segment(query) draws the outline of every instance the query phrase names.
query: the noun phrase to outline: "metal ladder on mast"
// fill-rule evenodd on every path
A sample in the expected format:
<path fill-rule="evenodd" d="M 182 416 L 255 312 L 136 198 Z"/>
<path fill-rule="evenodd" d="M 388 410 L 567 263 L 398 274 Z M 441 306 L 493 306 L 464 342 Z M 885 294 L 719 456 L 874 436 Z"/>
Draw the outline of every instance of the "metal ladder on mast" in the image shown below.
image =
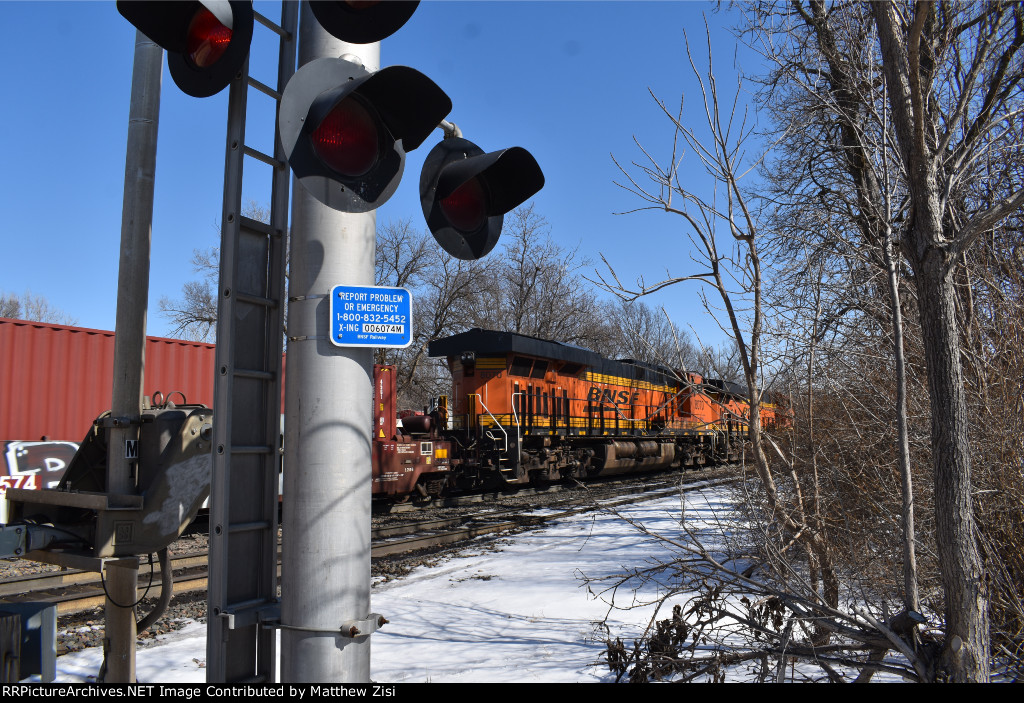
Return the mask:
<path fill-rule="evenodd" d="M 276 630 L 262 625 L 278 619 L 277 576 L 277 548 L 285 278 L 290 172 L 275 132 L 272 157 L 245 145 L 245 126 L 249 86 L 280 102 L 281 92 L 295 71 L 299 3 L 284 1 L 280 26 L 257 13 L 255 19 L 280 37 L 277 88 L 271 88 L 250 77 L 248 62 L 230 86 L 221 241 L 214 412 L 213 472 L 211 478 L 209 554 L 207 682 L 273 682 L 276 676 Z M 246 155 L 273 167 L 269 224 L 241 216 L 243 162 Z"/>

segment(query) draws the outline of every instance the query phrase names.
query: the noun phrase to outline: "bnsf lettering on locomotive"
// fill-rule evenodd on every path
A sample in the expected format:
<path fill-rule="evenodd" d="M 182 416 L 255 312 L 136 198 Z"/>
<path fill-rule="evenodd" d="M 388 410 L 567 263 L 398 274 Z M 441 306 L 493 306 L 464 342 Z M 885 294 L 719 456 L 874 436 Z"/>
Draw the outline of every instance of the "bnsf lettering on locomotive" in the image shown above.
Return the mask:
<path fill-rule="evenodd" d="M 640 392 L 634 392 L 631 397 L 628 391 L 620 391 L 617 393 L 610 389 L 602 389 L 593 385 L 588 392 L 587 400 L 594 402 L 599 402 L 613 404 L 620 404 L 624 405 L 639 402 Z"/>

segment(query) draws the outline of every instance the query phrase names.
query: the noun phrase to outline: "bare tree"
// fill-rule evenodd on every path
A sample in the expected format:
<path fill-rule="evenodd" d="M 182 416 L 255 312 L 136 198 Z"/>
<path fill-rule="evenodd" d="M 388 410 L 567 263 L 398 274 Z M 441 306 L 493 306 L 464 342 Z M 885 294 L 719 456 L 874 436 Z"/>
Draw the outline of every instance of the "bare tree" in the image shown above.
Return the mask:
<path fill-rule="evenodd" d="M 940 565 L 945 593 L 948 632 L 944 660 L 955 681 L 988 681 L 990 657 L 987 578 L 977 541 L 973 506 L 967 408 L 962 372 L 956 290 L 953 275 L 966 250 L 997 223 L 1024 204 L 1024 189 L 1019 189 L 987 207 L 966 212 L 955 195 L 966 168 L 992 149 L 1004 157 L 1020 146 L 1003 142 L 1007 120 L 1020 116 L 1021 80 L 1019 57 L 1024 41 L 1024 10 L 1017 4 L 992 3 L 980 6 L 922 3 L 912 6 L 889 4 L 873 6 L 900 157 L 906 170 L 912 217 L 903 230 L 902 248 L 915 273 L 932 408 L 932 439 Z M 962 89 L 950 95 L 945 80 L 952 77 Z"/>
<path fill-rule="evenodd" d="M 617 298 L 599 307 L 604 313 L 605 328 L 593 349 L 608 358 L 631 359 L 647 363 L 661 365 L 682 371 L 708 370 L 707 357 L 691 343 L 689 335 L 672 322 L 664 308 L 653 308 L 641 300 L 624 300 Z"/>
<path fill-rule="evenodd" d="M 423 408 L 431 398 L 450 392 L 450 380 L 444 361 L 428 357 L 428 345 L 431 340 L 468 330 L 467 321 L 473 318 L 493 280 L 493 259 L 466 261 L 449 257 L 440 250 L 431 236 L 424 232 L 414 232 L 408 222 L 386 225 L 378 235 L 377 261 L 378 281 L 380 285 L 401 285 L 410 289 L 413 301 L 414 337 L 411 345 L 404 349 L 377 350 L 377 363 L 395 364 L 397 368 L 397 392 L 400 405 L 405 408 Z"/>
<path fill-rule="evenodd" d="M 192 262 L 193 272 L 201 276 L 198 280 L 188 281 L 183 284 L 180 298 L 162 296 L 158 302 L 160 313 L 174 326 L 168 335 L 194 341 L 215 342 L 218 305 L 217 291 L 220 270 L 219 247 L 193 250 Z M 269 222 L 270 212 L 268 208 L 250 200 L 242 211 L 244 216 L 265 223 Z"/>
<path fill-rule="evenodd" d="M 419 286 L 436 261 L 435 255 L 438 247 L 432 238 L 414 230 L 410 219 L 395 221 L 390 221 L 378 228 L 376 237 L 375 260 L 375 277 L 378 285 L 396 287 Z"/>
<path fill-rule="evenodd" d="M 635 166 L 651 183 L 642 183 L 623 169 L 630 183 L 626 187 L 648 204 L 647 209 L 658 209 L 682 218 L 691 246 L 691 257 L 703 264 L 703 271 L 646 285 L 641 279 L 637 288 L 626 288 L 611 270 L 613 291 L 629 296 L 642 296 L 684 281 L 697 281 L 714 291 L 726 316 L 726 327 L 734 343 L 743 371 L 743 379 L 750 394 L 750 438 L 755 468 L 771 511 L 779 517 L 783 531 L 804 544 L 822 577 L 821 600 L 833 607 L 839 602 L 839 583 L 824 542 L 808 522 L 802 496 L 797 492 L 790 501 L 780 493 L 768 455 L 761 425 L 763 307 L 762 302 L 762 235 L 759 215 L 740 186 L 740 178 L 761 160 L 744 163 L 744 143 L 754 133 L 739 110 L 739 85 L 730 104 L 722 104 L 713 68 L 709 38 L 708 72 L 698 71 L 686 44 L 691 67 L 698 82 L 711 136 L 701 138 L 683 117 L 683 106 L 674 114 L 662 101 L 657 104 L 675 127 L 674 148 L 664 167 L 647 154 L 648 164 Z M 717 185 L 709 198 L 689 190 L 680 170 L 680 151 L 687 145 Z"/>
<path fill-rule="evenodd" d="M 740 570 L 699 547 L 686 549 L 695 556 L 671 566 L 684 578 L 699 586 L 700 600 L 691 608 L 705 642 L 709 629 L 724 618 L 735 618 L 755 644 L 752 657 L 792 655 L 815 663 L 833 679 L 842 679 L 828 653 L 841 650 L 843 666 L 853 666 L 857 680 L 865 680 L 876 670 L 888 668 L 914 680 L 928 681 L 936 679 L 932 649 L 915 649 L 913 631 L 921 616 L 909 609 L 892 618 L 867 581 L 856 582 L 862 602 L 843 608 L 838 602 L 843 575 L 834 558 L 837 545 L 830 540 L 827 524 L 857 517 L 842 515 L 842 504 L 824 504 L 817 478 L 808 483 L 798 475 L 796 464 L 762 433 L 758 420 L 763 382 L 762 355 L 765 351 L 765 312 L 762 292 L 765 252 L 771 225 L 779 226 L 770 198 L 753 199 L 738 185 L 742 175 L 761 161 L 741 162 L 750 128 L 740 121 L 735 101 L 730 109 L 721 103 L 712 70 L 701 76 L 702 98 L 711 136 L 701 137 L 692 128 L 692 121 L 658 103 L 676 130 L 675 148 L 663 164 L 645 151 L 646 163 L 634 166 L 643 179 L 623 170 L 629 179 L 626 187 L 651 207 L 681 217 L 689 234 L 691 258 L 700 257 L 704 270 L 648 285 L 641 279 L 636 286 L 625 286 L 610 269 L 611 289 L 631 298 L 686 281 L 695 281 L 716 294 L 737 347 L 751 399 L 750 446 L 763 504 L 748 501 L 751 523 L 760 537 L 752 542 L 772 569 L 752 583 L 750 575 L 759 565 Z M 841 328 L 830 317 L 841 320 L 849 314 L 848 301 L 825 310 L 817 293 L 804 300 L 800 314 L 811 324 L 810 346 L 804 351 L 808 394 L 823 381 L 814 374 L 817 344 Z M 684 145 L 698 157 L 717 185 L 704 197 L 688 189 L 680 175 L 680 155 Z M 743 613 L 718 598 L 740 588 L 774 603 L 770 627 L 764 626 L 765 611 Z M 814 280 L 805 290 L 822 292 L 827 280 L 824 259 L 809 257 L 799 273 Z M 883 290 L 893 287 L 851 256 L 847 284 L 856 284 L 860 277 Z M 646 641 L 648 656 L 657 637 L 677 626 L 675 613 L 671 620 L 652 621 Z M 674 662 L 668 669 L 678 672 L 693 671 L 699 651 L 676 649 L 686 663 Z M 886 653 L 897 650 L 908 664 L 894 668 Z M 854 363 L 846 368 L 864 384 L 865 372 Z M 796 548 L 807 558 L 802 567 L 792 559 Z M 815 406 L 809 394 L 806 417 L 814 418 Z M 882 232 L 875 231 L 876 241 L 881 241 L 886 220 L 882 206 Z M 733 661 L 744 661 L 743 651 L 732 649 Z M 844 50 L 846 56 L 857 47 L 856 36 Z M 715 635 L 723 648 L 729 649 L 729 639 Z M 831 216 L 826 210 L 820 224 L 830 225 Z M 813 435 L 807 440 L 813 451 L 818 441 Z M 784 129 L 772 138 L 785 140 Z"/>
<path fill-rule="evenodd" d="M 34 296 L 27 290 L 22 296 L 0 292 L 0 317 L 29 320 L 54 324 L 69 325 L 77 325 L 77 320 L 66 313 L 52 306 L 44 296 Z"/>
<path fill-rule="evenodd" d="M 777 516 L 786 541 L 795 540 L 806 548 L 812 567 L 821 577 L 822 589 L 818 595 L 830 608 L 838 604 L 839 584 L 827 545 L 809 521 L 803 498 L 799 491 L 788 497 L 780 491 L 759 420 L 763 386 L 762 355 L 764 312 L 762 305 L 762 235 L 760 217 L 740 185 L 740 178 L 760 161 L 744 162 L 746 142 L 753 133 L 739 109 L 740 85 L 731 104 L 722 104 L 714 74 L 708 33 L 708 71 L 698 71 L 687 44 L 691 67 L 699 83 L 710 136 L 700 137 L 683 114 L 683 107 L 672 113 L 661 100 L 657 103 L 675 129 L 674 149 L 663 165 L 645 152 L 648 162 L 635 166 L 646 179 L 644 183 L 620 166 L 629 181 L 625 188 L 647 203 L 646 209 L 658 209 L 682 218 L 691 246 L 691 258 L 704 265 L 698 273 L 667 279 L 647 286 L 641 279 L 636 287 L 624 287 L 612 269 L 610 289 L 632 298 L 687 281 L 696 281 L 714 291 L 726 317 L 725 327 L 734 341 L 749 394 L 749 437 L 755 470 L 770 511 Z M 681 172 L 681 150 L 688 146 L 717 186 L 706 198 L 690 190 Z"/>
<path fill-rule="evenodd" d="M 992 268 L 999 256 L 989 242 L 1007 243 L 1009 237 L 994 235 L 994 226 L 1013 218 L 1023 204 L 1021 170 L 1021 49 L 1024 37 L 1021 7 L 1010 3 L 835 3 L 812 0 L 758 5 L 756 28 L 761 46 L 777 65 L 765 82 L 772 95 L 773 116 L 784 124 L 800 124 L 783 146 L 776 197 L 786 202 L 781 218 L 794 222 L 822 212 L 815 225 L 819 232 L 842 231 L 843 237 L 811 244 L 845 257 L 859 243 L 867 267 L 858 283 L 869 294 L 854 303 L 867 326 L 893 336 L 892 362 L 898 379 L 896 405 L 912 401 L 917 367 L 929 399 L 930 439 L 917 455 L 930 463 L 935 504 L 925 532 L 935 536 L 945 615 L 942 657 L 934 659 L 934 676 L 962 680 L 987 680 L 989 665 L 987 602 L 993 578 L 983 570 L 977 536 L 977 511 L 997 499 L 979 488 L 971 457 L 998 443 L 987 424 L 972 418 L 975 409 L 983 413 L 1002 388 L 979 319 L 990 311 L 982 301 L 997 289 L 1002 297 L 1013 287 Z M 932 496 L 909 485 L 909 456 L 914 449 L 914 413 L 900 413 L 899 461 L 904 468 L 905 547 L 915 545 L 908 506 Z M 914 552 L 904 552 L 906 607 L 915 609 Z M 872 312 L 871 288 L 889 291 L 890 322 Z M 1019 563 L 1014 551 L 988 542 L 991 556 Z M 902 364 L 900 334 L 909 325 L 907 364 Z M 982 482 L 999 482 L 998 472 L 984 466 Z M 1018 459 L 993 463 L 1018 472 Z M 875 376 L 875 370 L 862 362 L 860 376 Z M 985 529 L 1006 523 L 1006 512 Z M 900 277 L 912 281 L 912 289 L 899 285 Z M 803 245 L 812 227 L 802 229 Z M 1016 328 L 1004 318 L 1005 330 Z"/>
<path fill-rule="evenodd" d="M 415 231 L 409 222 L 390 223 L 379 230 L 377 249 L 377 284 L 410 288 L 414 303 L 414 342 L 406 349 L 377 351 L 377 363 L 392 363 L 398 367 L 398 392 L 401 405 L 412 408 L 423 407 L 429 398 L 448 392 L 449 376 L 443 360 L 431 360 L 426 354 L 429 341 L 477 327 L 508 331 L 591 347 L 604 339 L 604 311 L 581 272 L 588 263 L 574 250 L 565 249 L 552 241 L 547 224 L 530 204 L 506 214 L 503 236 L 496 251 L 477 262 L 454 259 L 443 253 L 429 234 Z"/>
<path fill-rule="evenodd" d="M 503 330 L 593 348 L 599 340 L 600 313 L 591 288 L 582 273 L 590 263 L 580 256 L 577 249 L 566 249 L 553 241 L 548 224 L 531 203 L 514 210 L 505 217 L 504 230 L 498 256 L 491 255 L 494 262 L 493 284 L 486 293 L 488 297 L 472 318 L 472 326 Z"/>
<path fill-rule="evenodd" d="M 889 157 L 884 109 L 872 93 L 880 75 L 866 6 L 850 4 L 835 11 L 822 1 L 791 2 L 793 23 L 779 22 L 780 5 L 760 5 L 753 14 L 758 45 L 776 67 L 765 80 L 766 103 L 776 120 L 788 128 L 769 172 L 773 198 L 778 204 L 774 220 L 789 273 L 778 276 L 780 306 L 787 307 L 787 297 L 800 305 L 800 290 L 812 295 L 809 333 L 803 348 L 806 359 L 807 446 L 813 478 L 818 486 L 817 448 L 814 441 L 813 378 L 816 357 L 828 335 L 842 344 L 863 332 L 849 325 L 850 310 L 870 316 L 877 289 L 887 288 L 890 321 L 880 323 L 891 329 L 896 395 L 897 454 L 901 476 L 904 589 L 904 610 L 915 613 L 919 611 L 916 558 L 913 481 L 910 463 L 902 312 L 898 272 L 892 236 L 892 199 L 899 199 L 899 189 L 890 185 L 890 171 L 899 172 Z M 833 269 L 841 267 L 838 287 Z M 796 296 L 786 289 L 795 285 Z M 794 170 L 793 163 L 806 164 Z"/>
<path fill-rule="evenodd" d="M 163 295 L 158 303 L 161 314 L 174 326 L 168 336 L 196 341 L 215 342 L 218 307 L 218 299 L 216 292 L 219 275 L 219 248 L 212 247 L 204 250 L 197 249 L 193 251 L 192 262 L 193 272 L 202 275 L 199 280 L 188 281 L 183 284 L 181 298 L 173 299 Z"/>

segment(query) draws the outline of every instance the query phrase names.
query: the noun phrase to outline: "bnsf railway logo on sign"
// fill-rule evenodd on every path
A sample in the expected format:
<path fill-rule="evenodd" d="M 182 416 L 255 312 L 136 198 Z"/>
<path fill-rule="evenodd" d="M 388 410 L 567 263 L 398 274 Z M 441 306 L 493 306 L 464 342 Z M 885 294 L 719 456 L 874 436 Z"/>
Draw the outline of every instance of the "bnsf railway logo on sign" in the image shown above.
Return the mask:
<path fill-rule="evenodd" d="M 337 346 L 364 346 L 404 348 L 412 343 L 412 305 L 410 292 L 403 288 L 343 286 L 336 286 L 332 289 L 330 308 L 331 342 Z"/>

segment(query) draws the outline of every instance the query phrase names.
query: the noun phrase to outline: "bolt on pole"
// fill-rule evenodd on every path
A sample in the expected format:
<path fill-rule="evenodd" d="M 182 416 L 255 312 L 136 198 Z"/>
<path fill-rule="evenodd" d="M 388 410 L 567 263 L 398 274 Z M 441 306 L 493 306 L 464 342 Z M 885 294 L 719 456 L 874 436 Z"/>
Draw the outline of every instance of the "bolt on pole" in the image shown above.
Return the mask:
<path fill-rule="evenodd" d="M 365 621 L 370 612 L 371 415 L 373 367 L 372 348 L 338 348 L 331 343 L 329 332 L 329 294 L 334 285 L 374 285 L 375 213 L 342 213 L 320 203 L 293 178 L 289 294 L 283 511 L 281 675 L 282 681 L 368 683 L 370 672 L 370 636 L 341 631 L 342 624 Z M 345 43 L 328 34 L 313 17 L 308 2 L 300 7 L 299 66 L 321 57 L 357 58 L 370 72 L 379 69 L 379 43 L 359 45 Z"/>
<path fill-rule="evenodd" d="M 130 423 L 108 429 L 107 494 L 134 494 L 133 466 L 127 457 L 127 443 L 138 439 L 142 400 L 152 221 L 163 49 L 137 31 L 134 59 L 126 157 L 115 330 L 114 367 L 111 410 L 112 418 L 127 418 Z M 107 596 L 105 606 L 105 682 L 135 683 L 136 625 L 134 608 L 138 571 L 136 567 L 117 566 L 106 570 Z"/>

